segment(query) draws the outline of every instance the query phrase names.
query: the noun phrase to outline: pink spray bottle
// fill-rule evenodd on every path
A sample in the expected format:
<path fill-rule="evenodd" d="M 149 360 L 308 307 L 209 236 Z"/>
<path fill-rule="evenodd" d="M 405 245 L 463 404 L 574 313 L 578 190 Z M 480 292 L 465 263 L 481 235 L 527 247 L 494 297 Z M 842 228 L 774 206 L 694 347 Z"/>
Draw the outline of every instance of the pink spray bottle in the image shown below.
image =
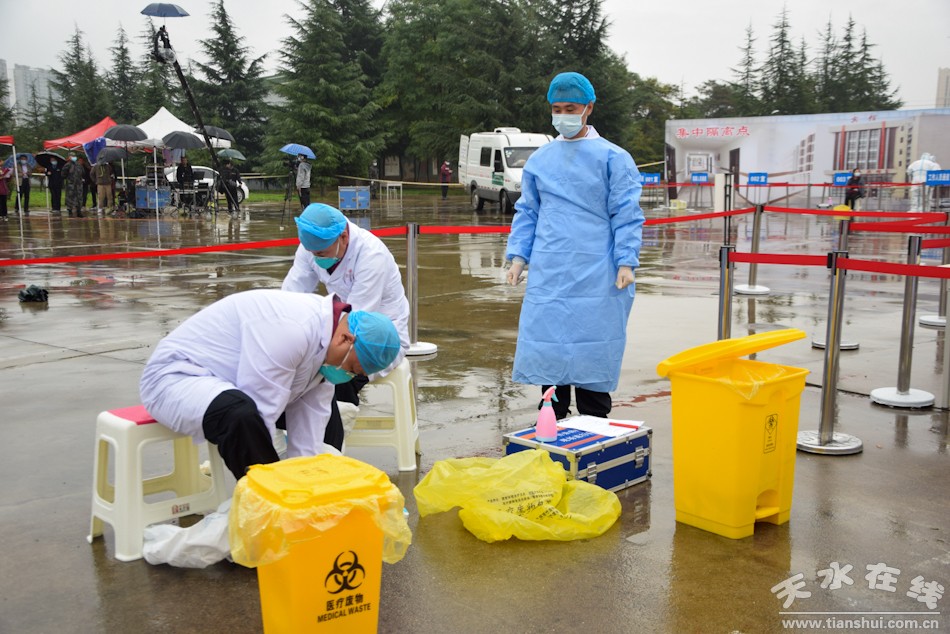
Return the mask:
<path fill-rule="evenodd" d="M 556 416 L 554 412 L 551 400 L 558 401 L 554 393 L 556 386 L 552 386 L 542 394 L 543 403 L 538 415 L 536 426 L 535 439 L 539 441 L 546 442 L 555 441 L 557 438 L 557 433 Z"/>

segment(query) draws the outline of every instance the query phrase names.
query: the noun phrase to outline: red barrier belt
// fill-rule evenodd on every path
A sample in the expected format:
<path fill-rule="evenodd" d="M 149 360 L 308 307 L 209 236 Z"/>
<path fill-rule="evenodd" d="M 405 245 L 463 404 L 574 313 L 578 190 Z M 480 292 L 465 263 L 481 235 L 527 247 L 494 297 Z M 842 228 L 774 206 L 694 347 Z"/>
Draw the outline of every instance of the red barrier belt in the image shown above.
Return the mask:
<path fill-rule="evenodd" d="M 950 247 L 950 239 L 933 239 L 929 240 L 922 240 L 922 249 L 937 248 L 943 248 Z"/>
<path fill-rule="evenodd" d="M 939 212 L 894 212 L 872 211 L 839 211 L 765 206 L 763 211 L 782 213 L 797 213 L 809 215 L 849 217 L 878 218 L 894 218 L 903 220 L 904 222 L 913 223 L 942 222 L 946 220 L 946 214 Z"/>
<path fill-rule="evenodd" d="M 451 234 L 474 233 L 510 233 L 510 226 L 420 226 L 419 229 L 420 234 Z"/>
<path fill-rule="evenodd" d="M 821 255 L 768 254 L 758 253 L 751 253 L 731 252 L 728 259 L 732 262 L 754 263 L 761 264 L 776 264 L 806 266 L 827 266 L 827 256 Z"/>
<path fill-rule="evenodd" d="M 851 225 L 851 230 L 857 232 L 861 231 L 866 232 L 882 232 L 905 233 L 934 234 L 950 234 L 950 227 L 944 226 L 935 227 L 922 225 L 911 222 L 884 222 L 880 223 L 856 223 Z"/>
<path fill-rule="evenodd" d="M 371 230 L 370 232 L 380 238 L 385 237 L 398 236 L 402 235 L 406 235 L 408 229 L 407 226 L 403 226 L 399 227 L 395 227 L 382 229 Z"/>
<path fill-rule="evenodd" d="M 295 246 L 299 244 L 298 237 L 247 243 L 234 243 L 219 245 L 133 252 L 71 256 L 66 256 L 12 260 L 0 260 L 0 266 L 11 266 L 29 264 L 71 263 L 104 260 L 132 259 L 150 257 L 161 257 L 254 249 L 268 248 L 284 246 Z"/>
<path fill-rule="evenodd" d="M 736 210 L 725 212 L 720 212 L 668 218 L 656 218 L 646 220 L 645 225 L 649 226 L 667 224 L 706 219 L 721 218 L 729 216 L 733 216 L 755 212 L 755 208 L 745 208 L 747 209 Z"/>
<path fill-rule="evenodd" d="M 845 258 L 837 258 L 838 268 L 849 270 L 911 276 L 942 279 L 950 279 L 950 268 L 937 267 L 926 265 L 912 265 L 863 260 L 857 260 Z"/>

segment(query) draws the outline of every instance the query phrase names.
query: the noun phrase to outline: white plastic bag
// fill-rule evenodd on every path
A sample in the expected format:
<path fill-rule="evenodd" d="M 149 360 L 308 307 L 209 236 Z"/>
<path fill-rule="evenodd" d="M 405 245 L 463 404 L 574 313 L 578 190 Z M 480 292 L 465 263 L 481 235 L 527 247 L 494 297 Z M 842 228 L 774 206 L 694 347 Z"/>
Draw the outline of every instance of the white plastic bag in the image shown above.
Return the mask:
<path fill-rule="evenodd" d="M 168 564 L 172 566 L 190 568 L 204 568 L 229 557 L 228 522 L 232 500 L 228 499 L 219 506 L 215 512 L 207 515 L 199 522 L 186 528 L 170 524 L 159 524 L 146 527 L 144 531 L 143 557 L 149 564 Z"/>

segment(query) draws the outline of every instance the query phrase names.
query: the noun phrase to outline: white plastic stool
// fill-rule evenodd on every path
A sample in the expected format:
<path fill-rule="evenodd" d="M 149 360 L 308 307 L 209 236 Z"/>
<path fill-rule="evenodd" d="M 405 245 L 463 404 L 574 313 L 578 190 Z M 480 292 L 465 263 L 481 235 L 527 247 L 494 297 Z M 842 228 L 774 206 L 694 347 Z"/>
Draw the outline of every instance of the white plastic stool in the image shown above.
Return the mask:
<path fill-rule="evenodd" d="M 393 416 L 357 416 L 355 427 L 346 437 L 344 447 L 373 446 L 396 447 L 399 471 L 414 471 L 417 465 L 416 456 L 420 453 L 419 436 L 414 389 L 410 365 L 405 358 L 392 372 L 373 381 L 368 385 L 391 387 L 393 394 Z"/>
<path fill-rule="evenodd" d="M 214 511 L 230 495 L 226 489 L 224 464 L 215 446 L 208 443 L 210 475 L 203 475 L 200 470 L 198 448 L 191 437 L 177 433 L 156 422 L 142 405 L 101 412 L 97 418 L 93 483 L 92 509 L 89 542 L 103 533 L 103 521 L 112 525 L 115 538 L 115 557 L 123 562 L 142 558 L 143 536 L 146 526 L 186 515 Z M 143 474 L 143 449 L 147 444 L 162 441 L 173 443 L 174 464 L 171 472 L 161 476 L 144 479 Z M 147 503 L 146 496 L 173 490 L 175 497 Z M 108 483 L 109 448 L 113 450 L 114 470 L 114 484 Z"/>

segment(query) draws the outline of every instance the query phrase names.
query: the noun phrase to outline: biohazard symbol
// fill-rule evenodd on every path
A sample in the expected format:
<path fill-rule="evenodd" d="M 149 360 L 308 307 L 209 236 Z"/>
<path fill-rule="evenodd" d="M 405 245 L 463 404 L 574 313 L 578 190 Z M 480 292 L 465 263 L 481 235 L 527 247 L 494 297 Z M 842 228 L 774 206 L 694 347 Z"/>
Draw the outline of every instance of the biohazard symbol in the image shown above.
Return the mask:
<path fill-rule="evenodd" d="M 325 587 L 330 594 L 336 594 L 346 590 L 352 590 L 358 588 L 363 582 L 365 578 L 365 569 L 358 561 L 358 557 L 354 551 L 347 551 L 338 555 L 334 563 L 334 567 L 327 576 L 325 582 Z"/>

